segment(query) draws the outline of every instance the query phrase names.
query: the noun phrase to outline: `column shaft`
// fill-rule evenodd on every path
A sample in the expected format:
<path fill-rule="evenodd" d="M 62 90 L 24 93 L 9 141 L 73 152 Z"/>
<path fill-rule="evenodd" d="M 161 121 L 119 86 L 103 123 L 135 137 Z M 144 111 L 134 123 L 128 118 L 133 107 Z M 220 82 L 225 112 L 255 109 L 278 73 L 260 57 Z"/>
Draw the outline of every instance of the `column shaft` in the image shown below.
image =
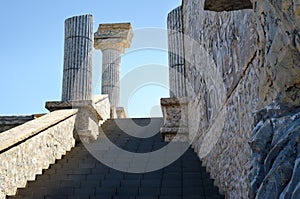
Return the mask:
<path fill-rule="evenodd" d="M 183 27 L 182 10 L 181 6 L 169 13 L 168 18 L 168 37 L 169 59 L 169 79 L 170 93 L 170 97 L 186 97 L 185 69 L 184 54 L 184 44 Z"/>
<path fill-rule="evenodd" d="M 102 94 L 108 94 L 110 100 L 111 106 L 116 107 L 120 106 L 119 105 L 120 97 L 120 62 L 121 52 L 117 50 L 113 49 L 104 49 L 106 50 L 102 50 L 103 55 L 102 56 Z"/>
<path fill-rule="evenodd" d="M 70 18 L 65 21 L 65 36 L 64 59 L 63 84 L 62 91 L 62 101 L 87 100 L 91 100 L 92 96 L 92 55 L 94 38 L 93 27 L 93 15 L 83 15 Z"/>

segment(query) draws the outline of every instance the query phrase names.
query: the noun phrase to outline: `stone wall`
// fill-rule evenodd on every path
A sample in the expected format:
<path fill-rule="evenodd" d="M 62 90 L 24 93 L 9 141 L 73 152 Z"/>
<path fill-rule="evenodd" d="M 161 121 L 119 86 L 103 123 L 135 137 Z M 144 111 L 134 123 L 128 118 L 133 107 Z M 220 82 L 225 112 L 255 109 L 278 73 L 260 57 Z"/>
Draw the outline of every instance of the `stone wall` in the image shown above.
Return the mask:
<path fill-rule="evenodd" d="M 259 97 L 259 110 L 255 114 L 255 127 L 253 130 L 253 136 L 250 142 L 253 152 L 251 166 L 250 178 L 254 196 L 259 199 L 271 196 L 275 198 L 300 198 L 300 169 L 299 165 L 300 129 L 299 115 L 300 97 L 300 1 L 294 0 L 272 1 L 254 1 L 253 2 L 255 12 L 257 19 L 257 28 L 259 35 L 259 42 L 260 62 Z"/>
<path fill-rule="evenodd" d="M 239 2 L 224 0 L 183 0 L 183 17 L 185 40 L 185 67 L 187 78 L 188 104 L 188 120 L 190 137 L 197 153 L 209 170 L 216 183 L 225 193 L 228 198 L 246 198 L 250 197 L 263 198 L 270 197 L 299 198 L 300 187 L 299 183 L 299 114 L 295 112 L 300 106 L 300 3 L 294 0 L 270 1 L 265 0 L 259 1 L 251 0 L 254 9 L 235 10 L 241 8 Z M 228 12 L 214 12 L 212 11 L 237 10 Z M 250 137 L 251 150 L 247 143 Z"/>
<path fill-rule="evenodd" d="M 7 131 L 0 134 L 0 198 L 4 199 L 6 195 L 14 195 L 18 187 L 25 187 L 28 180 L 35 180 L 35 176 L 38 174 L 42 174 L 42 170 L 47 168 L 68 151 L 75 145 L 75 140 L 73 134 L 77 109 L 73 110 L 67 110 L 55 111 L 46 115 Z"/>
<path fill-rule="evenodd" d="M 290 107 L 286 104 L 281 104 L 274 101 L 272 104 L 256 112 L 256 122 L 257 124 L 253 131 L 253 136 L 249 142 L 253 152 L 251 164 L 250 176 L 251 183 L 253 190 L 253 196 L 259 199 L 269 198 L 271 195 L 273 198 L 290 199 L 296 199 L 300 198 L 300 106 L 296 107 Z"/>
<path fill-rule="evenodd" d="M 187 86 L 189 103 L 188 108 L 188 118 L 190 138 L 193 142 L 196 151 L 215 180 L 215 182 L 228 198 L 248 198 L 248 194 L 250 189 L 250 184 L 248 177 L 250 162 L 251 150 L 247 142 L 250 137 L 254 122 L 252 111 L 257 108 L 258 101 L 259 55 L 257 50 L 258 42 L 258 34 L 256 30 L 256 19 L 253 10 L 243 10 L 228 12 L 220 12 L 204 11 L 204 0 L 187 0 L 183 2 L 183 10 L 185 37 L 185 52 L 187 79 Z"/>

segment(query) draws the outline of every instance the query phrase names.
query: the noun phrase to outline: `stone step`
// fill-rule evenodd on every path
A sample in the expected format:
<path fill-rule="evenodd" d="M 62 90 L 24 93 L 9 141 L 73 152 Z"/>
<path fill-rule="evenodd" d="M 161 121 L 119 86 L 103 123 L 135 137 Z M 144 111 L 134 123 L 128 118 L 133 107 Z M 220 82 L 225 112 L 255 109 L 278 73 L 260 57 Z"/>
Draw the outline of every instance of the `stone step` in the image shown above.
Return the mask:
<path fill-rule="evenodd" d="M 97 198 L 133 198 L 137 199 L 150 198 L 173 198 L 178 198 L 182 199 L 189 198 L 224 198 L 224 196 L 220 195 L 217 187 L 214 186 L 213 181 L 209 176 L 196 154 L 190 147 L 178 160 L 168 166 L 156 171 L 144 173 L 128 173 L 115 170 L 103 164 L 94 158 L 87 150 L 82 143 L 78 143 L 74 149 L 69 152 L 60 160 L 59 160 L 41 175 L 37 176 L 36 181 L 28 183 L 27 187 L 23 189 L 18 189 L 18 194 L 14 197 L 9 198 Z M 117 124 L 126 125 L 132 125 L 138 128 L 149 123 L 149 118 L 133 119 L 135 120 L 126 119 L 110 120 L 104 123 L 102 128 L 108 138 L 113 139 L 126 148 L 126 143 L 135 147 L 135 152 L 140 152 L 152 150 L 163 147 L 169 143 L 164 142 L 159 133 L 153 136 L 145 139 L 132 137 L 121 130 Z M 162 118 L 155 118 L 154 131 L 157 131 L 162 123 Z M 130 161 L 124 159 L 122 163 L 130 165 Z M 145 130 L 150 131 L 152 127 Z M 178 144 L 179 148 L 182 145 Z"/>

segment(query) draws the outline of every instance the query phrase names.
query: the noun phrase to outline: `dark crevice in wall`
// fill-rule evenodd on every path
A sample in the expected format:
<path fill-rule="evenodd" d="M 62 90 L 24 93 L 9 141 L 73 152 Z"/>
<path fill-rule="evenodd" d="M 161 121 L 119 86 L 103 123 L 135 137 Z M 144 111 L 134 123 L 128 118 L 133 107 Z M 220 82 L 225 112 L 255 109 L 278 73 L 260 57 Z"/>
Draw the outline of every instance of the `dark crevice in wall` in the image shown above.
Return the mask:
<path fill-rule="evenodd" d="M 252 2 L 251 4 L 250 0 L 205 0 L 204 9 L 204 10 L 217 11 L 215 12 L 229 11 L 247 9 L 252 9 L 253 7 Z"/>

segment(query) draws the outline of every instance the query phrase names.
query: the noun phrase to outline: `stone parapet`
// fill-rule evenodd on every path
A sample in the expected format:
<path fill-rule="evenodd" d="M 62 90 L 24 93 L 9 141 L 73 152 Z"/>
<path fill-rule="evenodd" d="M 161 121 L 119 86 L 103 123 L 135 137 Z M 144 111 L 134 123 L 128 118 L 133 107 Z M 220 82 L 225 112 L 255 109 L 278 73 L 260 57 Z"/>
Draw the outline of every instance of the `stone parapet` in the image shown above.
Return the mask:
<path fill-rule="evenodd" d="M 84 100 L 65 102 L 58 101 L 50 102 L 46 102 L 46 108 L 51 111 L 67 109 L 79 109 L 76 119 L 76 131 L 78 136 L 76 136 L 76 140 L 80 141 L 79 140 L 87 142 L 97 139 L 99 132 L 99 128 L 98 130 L 99 125 L 103 124 L 106 120 L 110 118 L 110 105 L 109 100 L 107 95 L 97 95 L 93 97 L 93 100 Z"/>
<path fill-rule="evenodd" d="M 34 119 L 35 118 L 34 115 L 29 115 L 27 116 L 0 116 L 0 133 L 8 130 L 15 127 L 25 123 Z"/>
<path fill-rule="evenodd" d="M 53 112 L 14 128 L 0 134 L 1 141 L 0 146 L 0 198 L 3 199 L 8 195 L 15 195 L 17 188 L 21 187 L 25 187 L 28 180 L 35 180 L 35 176 L 38 174 L 42 174 L 42 170 L 47 168 L 68 151 L 75 145 L 75 139 L 73 135 L 77 110 L 62 110 Z"/>

